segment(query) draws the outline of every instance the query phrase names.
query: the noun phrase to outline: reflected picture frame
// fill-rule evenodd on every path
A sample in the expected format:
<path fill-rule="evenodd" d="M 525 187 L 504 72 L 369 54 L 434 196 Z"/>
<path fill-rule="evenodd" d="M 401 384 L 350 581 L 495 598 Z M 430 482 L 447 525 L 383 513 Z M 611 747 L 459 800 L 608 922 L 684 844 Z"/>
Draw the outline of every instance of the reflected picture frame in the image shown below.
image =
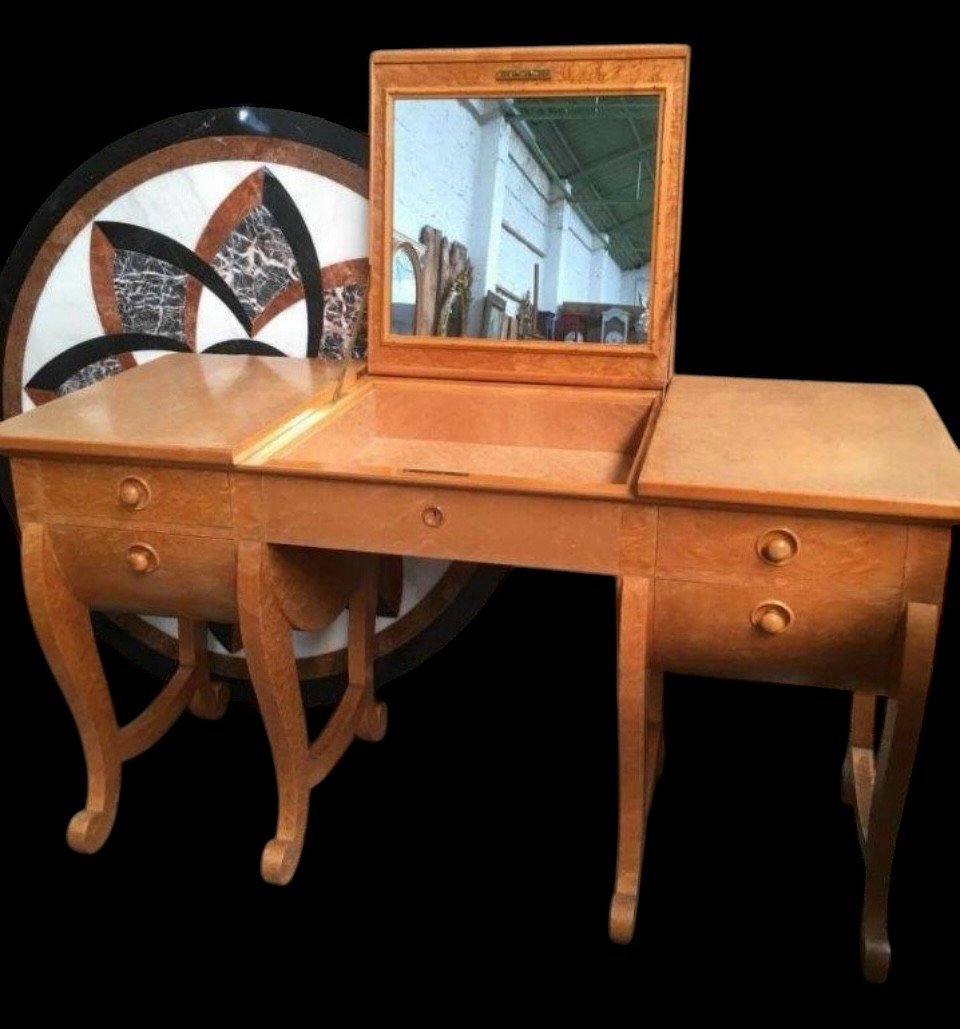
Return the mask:
<path fill-rule="evenodd" d="M 370 218 L 371 290 L 368 362 L 372 373 L 484 381 L 541 382 L 663 388 L 672 368 L 682 176 L 689 60 L 688 46 L 627 46 L 396 51 L 380 51 L 371 56 L 371 197 Z M 586 341 L 573 347 L 559 340 L 494 340 L 477 337 L 398 336 L 390 332 L 389 262 L 392 258 L 394 106 L 399 99 L 618 96 L 656 94 L 660 101 L 651 252 L 649 332 L 645 343 L 624 347 Z"/>
<path fill-rule="evenodd" d="M 498 340 L 503 338 L 506 307 L 506 298 L 492 291 L 488 291 L 484 299 L 482 318 L 482 335 L 484 339 Z"/>

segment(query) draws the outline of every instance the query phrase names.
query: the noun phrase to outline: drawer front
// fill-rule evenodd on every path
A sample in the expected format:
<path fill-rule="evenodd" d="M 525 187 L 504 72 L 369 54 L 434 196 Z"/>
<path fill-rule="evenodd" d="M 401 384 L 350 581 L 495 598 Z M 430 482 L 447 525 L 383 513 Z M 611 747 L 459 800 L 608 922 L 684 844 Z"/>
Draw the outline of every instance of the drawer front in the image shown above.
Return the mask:
<path fill-rule="evenodd" d="M 50 525 L 48 530 L 57 560 L 70 587 L 76 596 L 94 610 L 189 617 L 202 620 L 236 622 L 236 546 L 231 540 L 177 535 L 142 529 L 111 529 Z"/>
<path fill-rule="evenodd" d="M 654 628 L 654 662 L 665 670 L 700 675 L 803 684 L 883 689 L 890 685 L 895 644 L 903 603 L 898 590 L 845 588 L 839 585 L 807 583 L 773 593 L 758 585 L 741 586 L 658 580 L 655 585 Z"/>
<path fill-rule="evenodd" d="M 638 573 L 652 574 L 656 531 L 656 509 L 594 500 L 424 487 L 266 476 L 263 480 L 264 533 L 266 540 L 312 546 L 579 571 L 617 573 L 625 563 Z"/>
<path fill-rule="evenodd" d="M 657 576 L 665 578 L 706 582 L 755 581 L 772 585 L 811 580 L 829 581 L 841 584 L 900 588 L 902 581 L 907 542 L 907 527 L 850 520 L 771 514 L 714 511 L 661 507 L 658 534 Z"/>
<path fill-rule="evenodd" d="M 50 514 L 72 518 L 85 517 L 120 521 L 227 527 L 231 526 L 229 476 L 227 472 L 187 470 L 120 464 L 80 463 L 61 461 L 43 461 L 40 466 L 45 510 Z"/>

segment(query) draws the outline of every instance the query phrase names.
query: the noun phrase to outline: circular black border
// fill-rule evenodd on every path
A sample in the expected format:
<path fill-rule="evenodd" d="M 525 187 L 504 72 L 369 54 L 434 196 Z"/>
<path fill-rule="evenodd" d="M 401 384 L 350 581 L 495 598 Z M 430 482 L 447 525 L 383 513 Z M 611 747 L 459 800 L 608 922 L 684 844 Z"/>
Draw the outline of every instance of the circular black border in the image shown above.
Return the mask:
<path fill-rule="evenodd" d="M 242 106 L 191 112 L 171 117 L 130 133 L 96 153 L 72 173 L 51 194 L 28 223 L 0 272 L 0 362 L 5 357 L 8 331 L 17 298 L 36 256 L 55 226 L 80 199 L 105 178 L 134 161 L 164 147 L 203 138 L 229 136 L 255 136 L 280 138 L 321 149 L 365 169 L 369 166 L 368 136 L 318 117 L 279 109 Z M 407 672 L 446 644 L 470 621 L 499 583 L 506 569 L 492 566 L 480 566 L 451 604 L 419 634 L 376 662 L 376 679 L 379 686 Z M 119 629 L 103 616 L 94 613 L 95 634 L 149 674 L 165 679 L 173 672 L 176 662 Z M 301 681 L 307 704 L 332 704 L 345 689 L 345 674 Z M 0 458 L 0 494 L 16 531 L 17 525 L 8 458 Z M 242 700 L 253 700 L 250 684 L 240 679 L 232 683 L 235 696 Z"/>

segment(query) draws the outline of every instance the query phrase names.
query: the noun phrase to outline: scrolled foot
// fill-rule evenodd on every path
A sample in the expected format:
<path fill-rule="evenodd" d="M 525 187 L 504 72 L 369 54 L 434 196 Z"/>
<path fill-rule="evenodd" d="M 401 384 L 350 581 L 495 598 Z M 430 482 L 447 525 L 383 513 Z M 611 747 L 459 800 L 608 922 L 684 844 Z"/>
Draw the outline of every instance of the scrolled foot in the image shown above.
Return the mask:
<path fill-rule="evenodd" d="M 223 717 L 227 709 L 230 698 L 230 690 L 226 683 L 213 681 L 208 681 L 200 686 L 193 695 L 189 704 L 189 710 L 194 716 L 206 720 L 217 720 Z"/>
<path fill-rule="evenodd" d="M 638 898 L 636 894 L 618 892 L 613 895 L 610 907 L 609 918 L 609 935 L 612 942 L 620 944 L 628 944 L 633 938 L 635 927 Z"/>
<path fill-rule="evenodd" d="M 890 942 L 886 934 L 878 931 L 869 931 L 865 929 L 861 935 L 861 963 L 864 976 L 867 981 L 874 984 L 881 984 L 885 982 L 889 973 L 891 954 Z"/>
<path fill-rule="evenodd" d="M 375 702 L 365 708 L 359 720 L 356 732 L 357 737 L 363 740 L 371 742 L 378 742 L 384 738 L 387 728 L 387 705 L 381 702 Z"/>
<path fill-rule="evenodd" d="M 69 822 L 66 835 L 67 845 L 77 853 L 93 854 L 101 848 L 110 834 L 114 820 L 113 816 L 97 810 L 86 808 L 76 813 Z"/>
<path fill-rule="evenodd" d="M 274 837 L 265 846 L 262 854 L 261 865 L 261 875 L 266 882 L 281 886 L 289 883 L 297 869 L 302 849 L 302 840 L 285 839 L 280 837 Z"/>

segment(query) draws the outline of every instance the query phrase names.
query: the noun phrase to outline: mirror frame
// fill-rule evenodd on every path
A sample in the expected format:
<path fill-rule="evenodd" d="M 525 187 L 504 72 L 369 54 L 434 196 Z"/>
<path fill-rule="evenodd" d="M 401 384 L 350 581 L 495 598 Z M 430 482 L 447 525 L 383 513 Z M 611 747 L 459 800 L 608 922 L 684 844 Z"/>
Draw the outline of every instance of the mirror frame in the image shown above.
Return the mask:
<path fill-rule="evenodd" d="M 368 365 L 372 374 L 487 381 L 535 382 L 664 388 L 672 373 L 683 161 L 690 49 L 683 45 L 597 46 L 380 51 L 371 54 L 371 87 L 370 322 L 368 332 Z M 567 96 L 658 94 L 661 98 L 652 246 L 649 331 L 647 343 L 616 346 L 610 344 L 488 340 L 475 338 L 394 335 L 390 331 L 390 291 L 393 251 L 393 118 L 396 99 L 470 97 Z"/>
<path fill-rule="evenodd" d="M 406 254 L 410 260 L 413 268 L 415 284 L 414 313 L 413 323 L 415 331 L 414 336 L 421 325 L 423 308 L 422 287 L 422 281 L 423 271 L 421 261 L 421 256 L 413 244 L 405 240 L 397 240 L 392 244 L 390 275 L 391 288 L 393 276 L 392 274 L 393 262 L 400 253 Z"/>

